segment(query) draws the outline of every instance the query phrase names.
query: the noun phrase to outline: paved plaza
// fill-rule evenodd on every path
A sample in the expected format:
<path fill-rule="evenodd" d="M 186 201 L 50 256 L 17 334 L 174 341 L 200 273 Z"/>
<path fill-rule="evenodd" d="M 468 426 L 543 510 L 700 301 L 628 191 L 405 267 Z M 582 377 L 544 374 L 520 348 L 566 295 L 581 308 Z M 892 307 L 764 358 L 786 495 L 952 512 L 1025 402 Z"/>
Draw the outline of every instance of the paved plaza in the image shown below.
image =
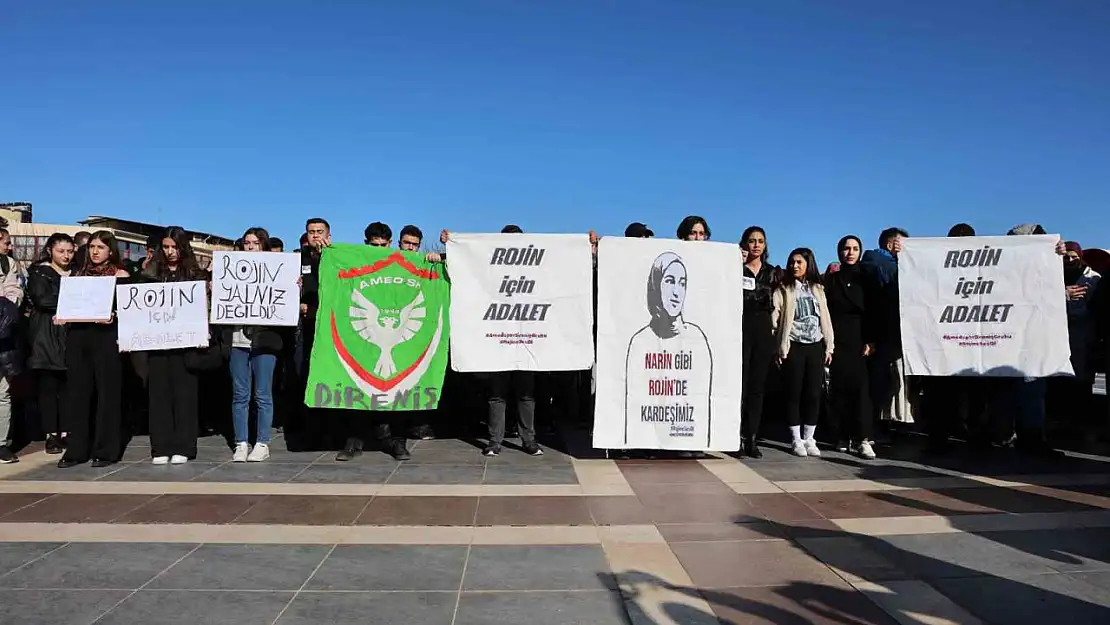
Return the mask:
<path fill-rule="evenodd" d="M 771 447 L 763 460 L 612 460 L 548 449 L 537 459 L 510 449 L 488 460 L 471 443 L 455 440 L 413 442 L 413 460 L 399 464 L 383 454 L 368 452 L 351 463 L 335 463 L 331 452 L 290 453 L 279 436 L 269 463 L 231 464 L 223 440 L 203 438 L 198 460 L 183 466 L 151 466 L 144 438 L 132 441 L 123 463 L 104 469 L 55 469 L 56 456 L 27 452 L 19 464 L 0 467 L 0 625 L 236 623 L 242 625 L 351 623 L 400 625 L 837 624 L 1110 624 L 1110 458 L 1072 455 L 1062 462 L 1034 462 L 1001 452 L 980 463 L 957 452 L 944 462 L 925 461 L 910 447 L 904 458 L 865 462 L 830 452 L 821 459 L 798 459 Z"/>

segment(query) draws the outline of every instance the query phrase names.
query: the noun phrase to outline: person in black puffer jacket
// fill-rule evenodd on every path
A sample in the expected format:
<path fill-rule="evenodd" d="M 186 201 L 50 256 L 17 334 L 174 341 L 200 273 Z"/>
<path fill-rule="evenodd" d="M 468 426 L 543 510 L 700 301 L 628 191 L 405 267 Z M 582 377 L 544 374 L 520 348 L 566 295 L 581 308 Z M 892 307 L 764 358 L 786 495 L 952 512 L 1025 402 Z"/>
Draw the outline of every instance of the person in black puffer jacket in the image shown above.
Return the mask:
<path fill-rule="evenodd" d="M 776 349 L 772 326 L 772 293 L 781 279 L 781 269 L 767 262 L 768 250 L 765 231 L 760 226 L 751 226 L 744 231 L 740 242 L 743 264 L 743 339 L 742 426 L 744 430 L 744 451 L 751 458 L 761 458 L 762 454 L 757 445 L 763 409 L 767 378 L 776 353 Z"/>
<path fill-rule="evenodd" d="M 55 323 L 54 319 L 57 309 L 62 277 L 70 274 L 75 248 L 73 239 L 65 233 L 55 233 L 49 237 L 43 250 L 43 258 L 29 269 L 27 293 L 31 308 L 30 331 L 31 344 L 28 367 L 36 372 L 39 407 L 46 439 L 46 451 L 50 454 L 61 454 L 65 448 L 65 410 L 67 405 L 66 364 L 66 327 Z"/>

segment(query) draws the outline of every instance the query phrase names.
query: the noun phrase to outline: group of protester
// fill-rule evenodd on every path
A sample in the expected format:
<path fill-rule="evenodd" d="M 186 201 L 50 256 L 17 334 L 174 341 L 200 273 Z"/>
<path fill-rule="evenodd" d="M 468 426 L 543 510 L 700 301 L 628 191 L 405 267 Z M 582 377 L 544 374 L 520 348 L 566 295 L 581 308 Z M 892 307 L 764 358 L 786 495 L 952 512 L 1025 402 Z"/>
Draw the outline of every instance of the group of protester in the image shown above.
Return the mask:
<path fill-rule="evenodd" d="M 57 467 L 68 468 L 90 462 L 100 468 L 120 461 L 128 435 L 149 430 L 153 464 L 184 464 L 196 457 L 198 435 L 223 428 L 220 415 L 230 413 L 228 437 L 234 462 L 262 462 L 270 457 L 271 429 L 283 424 L 289 446 L 310 447 L 324 439 L 339 442 L 336 461 L 352 461 L 372 439 L 397 460 L 411 458 L 406 438 L 431 438 L 437 413 L 308 409 L 303 399 L 319 304 L 319 265 L 322 251 L 331 244 L 331 227 L 325 219 L 308 219 L 301 241 L 301 321 L 296 328 L 212 326 L 209 347 L 119 354 L 115 321 L 67 324 L 56 317 L 63 276 L 114 276 L 117 281 L 173 282 L 212 279 L 198 262 L 186 230 L 173 226 L 148 241 L 146 258 L 127 264 L 111 231 L 50 236 L 38 260 L 25 269 L 11 254 L 11 236 L 0 228 L 0 463 L 18 462 L 11 445 L 12 388 L 17 379 L 32 375 L 47 453 L 62 454 Z M 866 250 L 861 238 L 847 235 L 837 243 L 837 261 L 822 274 L 810 248 L 792 249 L 783 269 L 770 262 L 767 232 L 755 225 L 745 230 L 740 241 L 744 280 L 742 405 L 743 453 L 759 459 L 762 418 L 772 379 L 777 379 L 794 455 L 820 456 L 816 429 L 822 413 L 830 431 L 821 439 L 868 459 L 874 458 L 873 431 L 879 421 L 911 422 L 914 409 L 926 417 L 933 448 L 942 452 L 959 429 L 973 445 L 988 446 L 1001 442 L 996 430 L 1001 421 L 1016 434 L 1016 448 L 1043 456 L 1056 453 L 1045 439 L 1046 402 L 1073 411 L 1089 410 L 1094 370 L 1105 366 L 1110 316 L 1110 289 L 1082 260 L 1081 246 L 1073 242 L 1060 245 L 1074 378 L 1045 379 L 953 377 L 909 378 L 903 374 L 898 289 L 898 258 L 908 233 L 895 227 L 881 232 L 876 249 Z M 449 371 L 438 414 L 449 413 L 455 422 L 472 408 L 474 380 L 487 387 L 485 456 L 502 453 L 511 399 L 515 399 L 515 427 L 524 454 L 542 455 L 536 433 L 537 413 L 548 423 L 554 410 L 572 419 L 589 410 L 589 372 L 459 374 Z M 250 228 L 235 245 L 242 251 L 284 251 L 284 243 L 261 228 Z M 711 241 L 709 223 L 699 216 L 688 216 L 676 228 L 679 240 Z M 377 221 L 365 228 L 364 243 L 379 247 L 393 246 L 393 231 Z M 410 224 L 399 231 L 398 248 L 412 253 L 423 247 L 423 232 Z M 654 237 L 651 228 L 635 222 L 625 230 L 625 237 Z M 1044 234 L 1037 224 L 1012 228 L 1010 235 Z M 948 236 L 974 236 L 969 224 L 953 226 Z M 203 402 L 231 410 L 203 410 L 218 417 L 201 417 Z M 443 263 L 445 254 L 429 253 L 427 260 Z M 502 233 L 520 233 L 522 229 L 510 224 Z M 452 235 L 444 229 L 439 238 L 445 244 Z"/>

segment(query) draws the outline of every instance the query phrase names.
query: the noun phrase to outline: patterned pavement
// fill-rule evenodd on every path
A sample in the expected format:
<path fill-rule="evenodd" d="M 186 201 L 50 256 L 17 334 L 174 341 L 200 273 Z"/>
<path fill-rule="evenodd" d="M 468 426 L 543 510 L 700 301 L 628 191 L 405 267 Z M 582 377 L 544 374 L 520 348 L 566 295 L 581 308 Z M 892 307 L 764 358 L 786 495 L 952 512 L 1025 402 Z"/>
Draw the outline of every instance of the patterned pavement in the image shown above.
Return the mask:
<path fill-rule="evenodd" d="M 983 461 L 956 454 L 942 461 L 923 461 L 910 449 L 901 458 L 866 463 L 833 452 L 820 459 L 797 459 L 775 448 L 757 463 L 732 459 L 624 461 L 577 459 L 551 449 L 540 459 L 509 450 L 488 460 L 471 444 L 453 440 L 416 442 L 412 461 L 400 465 L 381 453 L 368 452 L 352 463 L 334 463 L 331 453 L 290 453 L 278 438 L 270 463 L 231 465 L 221 439 L 204 439 L 198 461 L 179 467 L 151 467 L 143 439 L 133 441 L 123 463 L 107 469 L 54 469 L 53 458 L 37 452 L 0 469 L 0 625 L 215 623 L 282 625 L 306 623 L 605 625 L 750 624 L 804 625 L 1110 623 L 1110 458 L 1073 455 L 1061 462 L 1032 462 L 1002 453 Z"/>

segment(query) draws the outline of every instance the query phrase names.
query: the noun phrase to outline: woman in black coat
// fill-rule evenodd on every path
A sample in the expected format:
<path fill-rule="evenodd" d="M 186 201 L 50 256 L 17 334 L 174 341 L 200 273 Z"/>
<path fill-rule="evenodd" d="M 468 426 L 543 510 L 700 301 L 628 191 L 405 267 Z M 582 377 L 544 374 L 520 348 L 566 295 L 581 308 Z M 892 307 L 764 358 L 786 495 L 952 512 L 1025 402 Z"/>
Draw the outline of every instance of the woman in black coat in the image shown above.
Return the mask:
<path fill-rule="evenodd" d="M 28 272 L 27 296 L 31 306 L 30 331 L 31 345 L 28 367 L 36 372 L 39 409 L 46 438 L 46 451 L 50 454 L 59 454 L 65 450 L 64 412 L 67 404 L 66 391 L 66 327 L 55 322 L 62 277 L 70 274 L 75 248 L 73 239 L 65 233 L 55 233 L 49 237 L 44 248 L 42 260 L 31 266 Z"/>
<path fill-rule="evenodd" d="M 862 250 L 860 238 L 850 235 L 842 238 L 837 247 L 840 269 L 825 278 L 825 292 L 834 333 L 835 350 L 829 370 L 829 419 L 838 449 L 847 451 L 850 447 L 864 459 L 875 459 L 871 438 L 872 432 L 872 415 L 869 401 L 867 358 L 873 348 L 865 338 L 866 319 L 865 288 L 859 264 Z"/>

